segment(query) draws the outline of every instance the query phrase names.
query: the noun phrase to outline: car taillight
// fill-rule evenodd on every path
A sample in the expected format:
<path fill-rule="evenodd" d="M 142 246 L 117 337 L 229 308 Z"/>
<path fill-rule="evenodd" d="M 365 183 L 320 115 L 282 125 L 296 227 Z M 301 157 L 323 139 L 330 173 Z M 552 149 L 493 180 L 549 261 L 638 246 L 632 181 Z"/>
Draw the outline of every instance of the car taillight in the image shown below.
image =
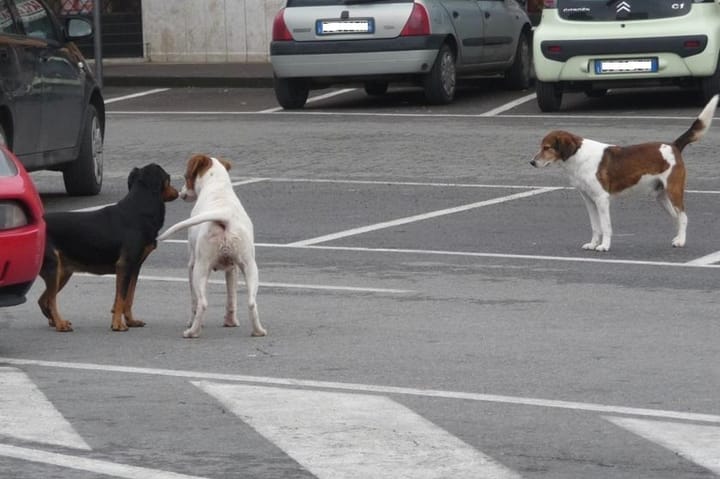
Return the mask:
<path fill-rule="evenodd" d="M 543 3 L 544 7 L 547 8 L 556 8 L 557 1 L 555 0 L 544 0 Z"/>
<path fill-rule="evenodd" d="M 272 41 L 289 41 L 293 40 L 292 36 L 284 20 L 284 13 L 285 9 L 281 9 L 275 17 L 273 22 L 272 35 Z"/>
<path fill-rule="evenodd" d="M 688 40 L 684 42 L 684 47 L 688 49 L 696 49 L 701 47 L 701 42 L 697 40 Z"/>
<path fill-rule="evenodd" d="M 421 5 L 417 3 L 414 3 L 413 9 L 407 22 L 401 32 L 399 36 L 405 36 L 430 35 L 430 26 L 428 14 L 425 8 Z"/>
<path fill-rule="evenodd" d="M 27 225 L 29 222 L 27 215 L 21 205 L 15 202 L 9 201 L 0 201 L 0 230 L 16 228 Z"/>

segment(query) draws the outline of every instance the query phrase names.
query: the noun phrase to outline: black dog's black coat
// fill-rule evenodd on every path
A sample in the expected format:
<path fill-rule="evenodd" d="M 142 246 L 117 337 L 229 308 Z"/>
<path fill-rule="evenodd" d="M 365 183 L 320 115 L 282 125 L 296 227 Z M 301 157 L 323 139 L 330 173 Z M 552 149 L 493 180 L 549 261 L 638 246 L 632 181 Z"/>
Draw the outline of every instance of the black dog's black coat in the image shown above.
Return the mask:
<path fill-rule="evenodd" d="M 170 183 L 170 175 L 156 163 L 140 168 L 134 168 L 128 178 L 128 194 L 116 204 L 95 211 L 46 213 L 45 217 L 47 228 L 47 239 L 43 265 L 40 273 L 46 284 L 46 289 L 39 300 L 40 309 L 57 331 L 72 331 L 71 323 L 61 318 L 56 306 L 56 296 L 69 279 L 73 272 L 88 272 L 96 274 L 116 274 L 116 295 L 113 307 L 112 329 L 122 331 L 134 326 L 143 326 L 144 322 L 133 319 L 131 309 L 137 277 L 144 260 L 156 246 L 156 237 L 164 222 L 166 202 L 177 198 L 178 192 Z"/>

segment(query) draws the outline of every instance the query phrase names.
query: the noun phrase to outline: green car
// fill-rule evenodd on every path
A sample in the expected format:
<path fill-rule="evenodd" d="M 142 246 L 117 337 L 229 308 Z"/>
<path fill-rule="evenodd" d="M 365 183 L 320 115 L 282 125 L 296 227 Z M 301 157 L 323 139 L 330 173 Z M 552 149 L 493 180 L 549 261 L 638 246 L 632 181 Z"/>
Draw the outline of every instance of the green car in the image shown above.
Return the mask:
<path fill-rule="evenodd" d="M 543 112 L 559 111 L 564 92 L 584 92 L 589 96 L 602 96 L 611 88 L 662 86 L 667 85 L 696 90 L 703 105 L 720 89 L 720 3 L 714 0 L 546 0 L 539 26 L 535 29 L 533 43 L 533 61 L 537 81 L 536 88 L 538 105 Z"/>

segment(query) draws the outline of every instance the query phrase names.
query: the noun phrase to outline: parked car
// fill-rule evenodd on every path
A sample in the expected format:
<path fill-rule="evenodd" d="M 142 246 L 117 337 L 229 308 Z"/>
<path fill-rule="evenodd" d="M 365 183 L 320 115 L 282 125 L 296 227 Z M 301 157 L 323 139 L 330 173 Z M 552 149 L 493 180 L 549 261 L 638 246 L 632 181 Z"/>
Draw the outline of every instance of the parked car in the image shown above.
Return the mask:
<path fill-rule="evenodd" d="M 697 90 L 700 103 L 704 105 L 720 88 L 720 4 L 713 0 L 546 0 L 540 23 L 534 32 L 533 59 L 536 78 L 537 101 L 542 112 L 557 111 L 561 106 L 563 92 L 580 91 L 592 96 L 602 96 L 611 88 L 640 87 L 670 85 Z"/>
<path fill-rule="evenodd" d="M 45 243 L 45 226 L 42 203 L 32 180 L 18 159 L 4 147 L 0 147 L 0 307 L 16 305 L 25 302 L 25 295 L 32 285 L 42 265 Z"/>
<path fill-rule="evenodd" d="M 105 117 L 104 102 L 101 91 L 87 63 L 73 41 L 92 35 L 92 24 L 85 18 L 67 18 L 62 25 L 42 0 L 0 0 L 0 140 L 12 150 L 28 171 L 45 169 L 62 171 L 66 191 L 72 195 L 93 195 L 100 192 L 102 184 Z"/>
<path fill-rule="evenodd" d="M 275 16 L 270 51 L 274 75 L 274 89 L 279 104 L 286 109 L 303 108 L 310 90 L 341 83 L 361 83 L 368 95 L 383 95 L 392 82 L 410 82 L 423 86 L 426 99 L 430 104 L 447 104 L 454 100 L 458 76 L 503 74 L 510 89 L 528 88 L 531 74 L 531 23 L 522 6 L 516 0 L 287 0 L 286 6 Z"/>

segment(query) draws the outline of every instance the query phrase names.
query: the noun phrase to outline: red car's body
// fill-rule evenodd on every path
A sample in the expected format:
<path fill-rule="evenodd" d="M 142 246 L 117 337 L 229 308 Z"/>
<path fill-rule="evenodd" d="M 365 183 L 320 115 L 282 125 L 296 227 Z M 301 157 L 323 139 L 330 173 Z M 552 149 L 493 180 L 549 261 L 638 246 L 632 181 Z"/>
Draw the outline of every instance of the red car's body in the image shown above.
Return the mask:
<path fill-rule="evenodd" d="M 45 223 L 43 217 L 43 206 L 32 179 L 17 158 L 4 147 L 0 147 L 0 306 L 10 306 L 23 303 L 26 295 L 38 274 L 42 264 L 46 238 Z"/>

